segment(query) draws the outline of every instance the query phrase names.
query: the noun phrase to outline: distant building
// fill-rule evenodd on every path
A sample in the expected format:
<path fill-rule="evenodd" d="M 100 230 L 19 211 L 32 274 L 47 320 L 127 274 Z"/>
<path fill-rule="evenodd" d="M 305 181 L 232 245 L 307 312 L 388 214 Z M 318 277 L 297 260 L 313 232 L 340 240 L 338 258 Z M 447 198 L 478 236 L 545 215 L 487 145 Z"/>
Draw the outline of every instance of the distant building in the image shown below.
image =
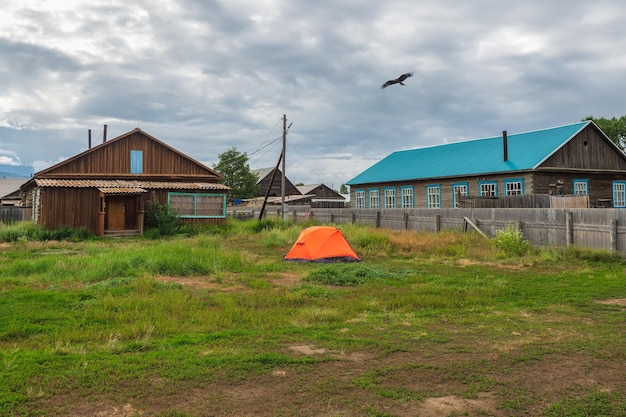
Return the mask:
<path fill-rule="evenodd" d="M 502 196 L 532 194 L 573 195 L 587 195 L 592 206 L 626 208 L 626 156 L 591 120 L 563 126 L 509 135 L 505 131 L 501 136 L 395 152 L 384 158 L 349 181 L 351 205 L 355 208 L 407 208 L 420 207 L 435 208 L 458 207 L 461 197 L 492 198 Z"/>
<path fill-rule="evenodd" d="M 271 182 L 274 168 L 265 168 L 252 170 L 250 171 L 258 175 L 259 197 L 264 197 L 266 194 Z M 276 170 L 270 191 L 268 195 L 270 197 L 282 196 L 282 173 L 280 170 Z M 287 196 L 302 195 L 289 179 L 285 176 L 285 195 Z"/>
<path fill-rule="evenodd" d="M 0 205 L 5 205 L 17 206 L 21 205 L 22 201 L 22 193 L 19 188 L 26 182 L 28 181 L 28 178 L 0 178 Z"/>
<path fill-rule="evenodd" d="M 321 184 L 316 184 L 297 186 L 296 187 L 301 194 L 305 196 L 310 196 L 310 202 L 311 208 L 341 208 L 345 207 L 345 197 L 325 185 L 320 183 Z"/>

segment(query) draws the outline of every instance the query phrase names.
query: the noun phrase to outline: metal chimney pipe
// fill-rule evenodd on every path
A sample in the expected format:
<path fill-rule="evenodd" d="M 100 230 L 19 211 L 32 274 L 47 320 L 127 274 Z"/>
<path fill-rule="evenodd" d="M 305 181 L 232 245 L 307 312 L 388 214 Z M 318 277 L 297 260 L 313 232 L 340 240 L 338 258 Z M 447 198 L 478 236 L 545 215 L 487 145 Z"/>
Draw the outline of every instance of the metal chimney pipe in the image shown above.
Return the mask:
<path fill-rule="evenodd" d="M 503 148 L 503 160 L 506 162 L 508 159 L 508 141 L 507 132 L 506 130 L 502 132 Z"/>
<path fill-rule="evenodd" d="M 88 129 L 88 149 L 91 149 L 92 143 L 92 133 L 91 129 Z"/>
<path fill-rule="evenodd" d="M 103 133 L 103 143 L 106 142 L 107 138 L 107 126 L 105 123 Z"/>

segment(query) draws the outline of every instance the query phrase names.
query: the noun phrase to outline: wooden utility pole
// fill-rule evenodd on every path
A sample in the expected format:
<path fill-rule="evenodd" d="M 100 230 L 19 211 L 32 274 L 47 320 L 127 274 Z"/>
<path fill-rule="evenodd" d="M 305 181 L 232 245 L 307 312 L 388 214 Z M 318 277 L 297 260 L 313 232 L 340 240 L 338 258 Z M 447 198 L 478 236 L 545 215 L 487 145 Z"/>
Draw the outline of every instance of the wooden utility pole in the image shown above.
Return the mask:
<path fill-rule="evenodd" d="M 283 116 L 283 126 L 282 149 L 282 162 L 281 185 L 281 213 L 283 220 L 286 220 L 286 215 L 285 194 L 285 170 L 286 162 L 285 164 L 286 150 L 286 140 L 287 128 L 286 123 L 287 119 L 285 113 Z"/>

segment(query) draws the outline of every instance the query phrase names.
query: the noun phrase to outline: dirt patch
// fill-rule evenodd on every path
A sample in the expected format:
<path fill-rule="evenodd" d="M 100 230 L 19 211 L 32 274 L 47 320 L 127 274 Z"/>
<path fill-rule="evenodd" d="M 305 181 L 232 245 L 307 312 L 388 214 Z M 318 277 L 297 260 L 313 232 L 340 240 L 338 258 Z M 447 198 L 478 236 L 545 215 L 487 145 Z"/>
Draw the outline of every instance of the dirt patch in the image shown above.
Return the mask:
<path fill-rule="evenodd" d="M 610 305 L 615 305 L 622 306 L 626 307 L 626 298 L 615 298 L 615 299 L 595 300 L 595 302 L 599 304 Z"/>
<path fill-rule="evenodd" d="M 315 355 L 322 354 L 326 353 L 326 349 L 320 348 L 321 349 L 316 349 L 312 346 L 308 345 L 301 345 L 297 346 L 290 346 L 289 349 L 295 352 L 306 355 Z"/>
<path fill-rule="evenodd" d="M 301 284 L 302 280 L 298 275 L 286 273 L 280 273 L 277 278 L 270 279 L 269 281 L 273 284 L 277 286 L 286 287 L 291 288 Z"/>
<path fill-rule="evenodd" d="M 195 289 L 210 289 L 225 292 L 232 292 L 236 291 L 241 292 L 247 289 L 240 285 L 229 285 L 222 283 L 218 283 L 211 281 L 209 277 L 182 277 L 162 276 L 158 276 L 154 279 L 164 283 L 174 283 Z"/>
<path fill-rule="evenodd" d="M 428 398 L 416 409 L 416 416 L 443 417 L 454 415 L 488 415 L 487 413 L 495 413 L 496 409 L 496 402 L 491 394 L 487 393 L 480 393 L 477 399 L 470 399 L 460 398 L 456 396 L 450 396 L 434 398 Z"/>

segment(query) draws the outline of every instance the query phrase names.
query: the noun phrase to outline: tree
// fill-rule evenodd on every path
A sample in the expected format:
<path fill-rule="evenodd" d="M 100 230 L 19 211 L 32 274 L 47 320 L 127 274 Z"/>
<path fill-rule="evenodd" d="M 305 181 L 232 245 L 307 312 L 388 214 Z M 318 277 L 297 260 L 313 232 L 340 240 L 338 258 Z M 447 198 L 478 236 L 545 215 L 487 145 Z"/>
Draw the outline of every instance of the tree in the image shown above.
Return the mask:
<path fill-rule="evenodd" d="M 594 118 L 593 116 L 589 116 L 583 119 L 582 121 L 591 120 L 622 150 L 626 150 L 626 115 L 625 115 L 618 118 L 614 117 L 607 119 L 603 117 L 599 118 Z"/>
<path fill-rule="evenodd" d="M 342 183 L 340 187 L 339 192 L 341 194 L 348 194 L 348 190 L 346 185 Z"/>
<path fill-rule="evenodd" d="M 252 198 L 257 196 L 259 192 L 258 179 L 258 175 L 250 171 L 247 154 L 239 152 L 236 147 L 233 147 L 218 155 L 219 161 L 217 164 L 213 164 L 213 168 L 224 176 L 223 184 L 230 187 L 229 200 Z"/>

